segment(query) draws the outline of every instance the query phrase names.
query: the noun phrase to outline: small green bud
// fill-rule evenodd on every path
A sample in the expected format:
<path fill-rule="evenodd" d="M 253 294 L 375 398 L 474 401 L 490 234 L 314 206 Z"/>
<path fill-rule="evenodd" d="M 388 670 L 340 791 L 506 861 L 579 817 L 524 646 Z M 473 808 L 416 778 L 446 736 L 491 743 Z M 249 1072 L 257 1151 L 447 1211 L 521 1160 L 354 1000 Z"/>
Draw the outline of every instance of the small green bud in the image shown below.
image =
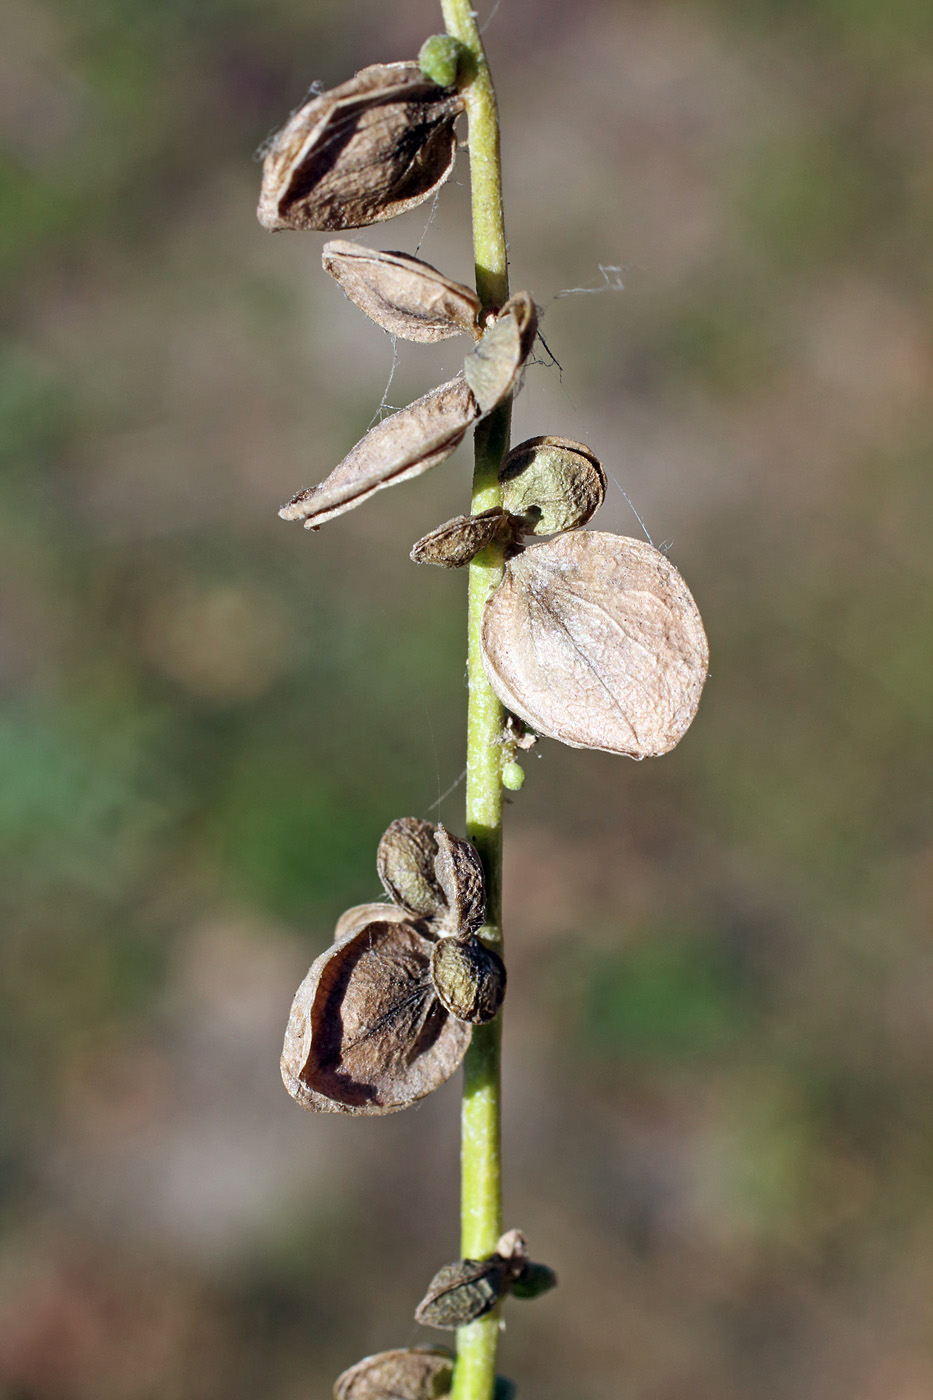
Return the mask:
<path fill-rule="evenodd" d="M 510 791 L 517 792 L 523 787 L 525 780 L 525 771 L 515 760 L 504 763 L 501 778 L 503 787 Z"/>
<path fill-rule="evenodd" d="M 456 82 L 463 46 L 458 40 L 448 34 L 437 34 L 428 38 L 421 47 L 418 57 L 418 63 L 422 73 L 440 86 L 453 86 Z"/>

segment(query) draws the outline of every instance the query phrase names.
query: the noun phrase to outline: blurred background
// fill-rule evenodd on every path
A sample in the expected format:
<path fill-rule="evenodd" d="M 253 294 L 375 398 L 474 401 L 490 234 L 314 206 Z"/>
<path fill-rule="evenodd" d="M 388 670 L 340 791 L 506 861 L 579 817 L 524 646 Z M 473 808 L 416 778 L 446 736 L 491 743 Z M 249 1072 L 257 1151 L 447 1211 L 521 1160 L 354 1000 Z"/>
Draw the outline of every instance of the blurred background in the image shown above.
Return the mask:
<path fill-rule="evenodd" d="M 536 296 L 546 343 L 516 405 L 515 438 L 550 432 L 586 441 L 615 479 L 595 527 L 641 534 L 623 490 L 695 592 L 711 639 L 712 671 L 696 723 L 673 755 L 642 764 L 541 742 L 507 822 L 506 1218 L 561 1275 L 559 1291 L 509 1308 L 500 1366 L 532 1400 L 922 1400 L 933 1396 L 933 848 L 931 844 L 931 280 L 933 12 L 922 0 L 498 0 L 480 6 L 501 105 L 513 285 Z M 412 1309 L 437 1266 L 457 1255 L 458 1078 L 411 1112 L 368 1122 L 306 1116 L 282 1091 L 277 1059 L 292 993 L 346 906 L 379 896 L 374 847 L 391 819 L 415 813 L 462 829 L 465 577 L 411 565 L 410 544 L 467 505 L 470 451 L 311 535 L 276 518 L 279 503 L 324 475 L 368 428 L 390 379 L 392 347 L 319 269 L 322 234 L 265 234 L 256 223 L 257 148 L 317 80 L 331 87 L 368 63 L 410 58 L 441 20 L 431 0 L 5 0 L 0 80 L 0 531 L 0 840 L 3 850 L 0 992 L 0 1396 L 24 1400 L 314 1400 L 366 1352 L 446 1338 L 414 1327 Z M 471 280 L 466 158 L 436 204 L 355 236 L 374 246 L 415 250 L 456 279 Z M 457 370 L 464 345 L 404 346 L 385 402 L 400 407 Z"/>

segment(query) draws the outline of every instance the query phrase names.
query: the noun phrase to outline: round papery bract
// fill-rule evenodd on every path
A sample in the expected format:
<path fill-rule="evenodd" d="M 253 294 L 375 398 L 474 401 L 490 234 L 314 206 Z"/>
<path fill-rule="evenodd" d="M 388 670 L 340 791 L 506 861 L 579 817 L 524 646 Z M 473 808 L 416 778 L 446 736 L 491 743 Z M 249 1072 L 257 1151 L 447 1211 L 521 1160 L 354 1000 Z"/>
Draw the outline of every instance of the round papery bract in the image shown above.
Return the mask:
<path fill-rule="evenodd" d="M 503 507 L 520 520 L 525 533 L 544 536 L 579 528 L 587 523 L 604 500 L 607 482 L 601 463 L 585 445 L 555 436 L 541 436 L 521 442 L 508 453 L 499 471 L 499 479 L 503 489 Z"/>
<path fill-rule="evenodd" d="M 528 549 L 507 563 L 503 580 L 486 605 L 481 628 L 483 663 L 491 685 L 502 703 L 539 733 L 574 747 L 591 748 L 638 758 L 661 755 L 674 747 L 694 719 L 708 668 L 708 645 L 698 609 L 682 577 L 664 554 L 643 541 L 599 532 L 574 531 Z"/>
<path fill-rule="evenodd" d="M 383 1352 L 364 1358 L 341 1374 L 334 1385 L 334 1400 L 439 1400 L 450 1393 L 454 1359 L 453 1354 L 445 1347 L 418 1347 Z"/>
<path fill-rule="evenodd" d="M 352 1114 L 384 1114 L 405 1108 L 445 1082 L 459 1065 L 469 1043 L 472 1028 L 450 1016 L 437 1000 L 429 973 L 434 941 L 423 926 L 406 920 L 401 911 L 383 906 L 362 906 L 346 915 L 341 939 L 315 961 L 294 998 L 281 1060 L 282 1077 L 288 1091 L 302 1106 L 311 1110 Z M 366 918 L 373 907 L 379 912 L 375 919 Z"/>

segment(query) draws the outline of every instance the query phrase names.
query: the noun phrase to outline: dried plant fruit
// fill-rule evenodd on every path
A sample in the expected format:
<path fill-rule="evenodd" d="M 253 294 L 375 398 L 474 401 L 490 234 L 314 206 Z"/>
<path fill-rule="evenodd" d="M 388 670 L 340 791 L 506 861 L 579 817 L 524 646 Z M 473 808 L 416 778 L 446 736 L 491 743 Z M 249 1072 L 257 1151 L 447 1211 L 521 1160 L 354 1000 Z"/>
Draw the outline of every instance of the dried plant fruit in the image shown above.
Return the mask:
<path fill-rule="evenodd" d="M 434 940 L 424 924 L 406 920 L 404 910 L 369 904 L 344 915 L 340 939 L 314 962 L 293 1000 L 281 1062 L 283 1080 L 291 1096 L 308 1110 L 379 1115 L 407 1107 L 445 1082 L 459 1064 L 470 1040 L 470 1027 L 450 1016 L 437 1000 L 429 972 Z"/>
<path fill-rule="evenodd" d="M 457 935 L 473 933 L 484 924 L 486 912 L 485 884 L 481 860 L 472 843 L 450 834 L 442 824 L 434 828 L 438 854 L 435 861 L 435 872 L 446 899 L 447 911 L 437 931 Z"/>
<path fill-rule="evenodd" d="M 447 899 L 435 870 L 438 848 L 436 837 L 437 829 L 432 823 L 409 817 L 393 821 L 380 840 L 376 862 L 378 877 L 391 900 L 409 914 L 419 917 L 443 917 L 447 910 Z"/>
<path fill-rule="evenodd" d="M 500 468 L 499 479 L 503 486 L 503 506 L 521 521 L 522 532 L 537 535 L 553 535 L 585 525 L 604 501 L 607 483 L 605 472 L 596 456 L 582 444 L 556 436 L 542 436 L 526 440 L 511 450 Z"/>
<path fill-rule="evenodd" d="M 422 1324 L 444 1329 L 454 1329 L 484 1316 L 499 1302 L 503 1292 L 508 1270 L 504 1261 L 496 1254 L 486 1261 L 462 1260 L 443 1266 L 433 1278 L 424 1297 L 415 1310 L 415 1320 Z"/>
<path fill-rule="evenodd" d="M 415 63 L 395 63 L 367 66 L 348 81 L 303 103 L 274 138 L 265 156 L 258 219 L 270 230 L 293 229 L 332 231 L 361 227 L 399 215 L 429 198 L 450 175 L 456 154 L 455 122 L 464 104 L 456 91 L 436 85 Z"/>
<path fill-rule="evenodd" d="M 321 484 L 298 492 L 278 513 L 283 519 L 304 521 L 306 528 L 313 528 L 357 506 L 379 490 L 416 477 L 446 459 L 455 450 L 470 423 L 479 416 L 478 406 L 465 380 L 460 375 L 381 422 L 363 438 Z"/>
<path fill-rule="evenodd" d="M 416 543 L 409 555 L 415 563 L 428 563 L 447 568 L 457 568 L 465 566 L 484 548 L 496 539 L 510 537 L 512 532 L 510 518 L 506 511 L 495 507 L 474 516 L 459 516 L 438 527 Z"/>
<path fill-rule="evenodd" d="M 495 951 L 486 947 L 473 933 L 465 938 L 442 937 L 434 946 L 431 962 L 431 976 L 438 1000 L 456 1019 L 473 1024 L 482 1024 L 492 1020 L 500 1010 L 506 990 L 506 970 L 503 961 Z"/>
<path fill-rule="evenodd" d="M 604 533 L 574 531 L 527 550 L 507 563 L 504 580 L 485 606 L 482 627 L 483 662 L 491 685 L 504 704 L 539 733 L 574 747 L 592 748 L 639 758 L 663 754 L 675 746 L 695 716 L 708 667 L 708 645 L 698 609 L 683 579 L 664 554 L 645 542 Z"/>
<path fill-rule="evenodd" d="M 334 1385 L 334 1400 L 439 1400 L 450 1393 L 454 1359 L 453 1354 L 445 1347 L 415 1347 L 383 1352 L 365 1358 L 341 1374 Z"/>
<path fill-rule="evenodd" d="M 511 1286 L 511 1292 L 516 1298 L 530 1300 L 538 1297 L 554 1288 L 558 1282 L 556 1273 L 547 1265 L 527 1262 L 513 1279 Z"/>
<path fill-rule="evenodd" d="M 476 293 L 469 288 L 446 277 L 431 265 L 403 252 L 373 250 L 352 242 L 336 240 L 324 244 L 322 259 L 323 268 L 337 281 L 347 298 L 390 334 L 418 343 L 432 343 L 463 333 L 479 338 L 478 318 L 480 303 Z"/>
<path fill-rule="evenodd" d="M 515 391 L 522 369 L 532 349 L 537 332 L 537 310 L 528 292 L 521 292 L 512 296 L 500 310 L 464 364 L 464 373 L 482 413 L 487 413 L 503 399 Z"/>

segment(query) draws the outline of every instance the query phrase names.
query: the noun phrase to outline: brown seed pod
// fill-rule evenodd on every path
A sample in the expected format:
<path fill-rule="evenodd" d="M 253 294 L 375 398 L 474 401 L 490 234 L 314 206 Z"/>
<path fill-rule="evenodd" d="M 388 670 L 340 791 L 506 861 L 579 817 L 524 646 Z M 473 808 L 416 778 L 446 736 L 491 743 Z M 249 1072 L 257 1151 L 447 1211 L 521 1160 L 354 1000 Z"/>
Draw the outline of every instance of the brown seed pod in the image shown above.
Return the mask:
<path fill-rule="evenodd" d="M 526 440 L 511 450 L 500 468 L 499 479 L 503 486 L 503 505 L 510 514 L 520 519 L 523 532 L 538 535 L 553 535 L 585 525 L 604 501 L 607 483 L 605 472 L 595 455 L 582 444 L 555 436 L 541 436 Z"/>
<path fill-rule="evenodd" d="M 532 349 L 537 332 L 537 310 L 528 292 L 519 292 L 507 301 L 464 363 L 464 373 L 482 413 L 487 413 L 503 399 L 515 391 L 522 369 Z"/>
<path fill-rule="evenodd" d="M 492 1020 L 500 1010 L 506 990 L 506 968 L 498 954 L 485 945 L 472 933 L 466 938 L 443 937 L 434 945 L 431 961 L 431 977 L 438 1000 L 458 1020 L 474 1024 L 483 1024 Z"/>
<path fill-rule="evenodd" d="M 447 911 L 447 899 L 439 877 L 435 872 L 435 863 L 438 857 L 437 828 L 434 824 L 411 817 L 393 821 L 381 839 L 377 851 L 377 873 L 386 892 L 396 905 L 414 916 L 443 918 Z"/>
<path fill-rule="evenodd" d="M 365 1358 L 341 1374 L 334 1385 L 334 1400 L 439 1400 L 450 1393 L 454 1356 L 446 1347 L 414 1347 L 379 1353 Z"/>
<path fill-rule="evenodd" d="M 361 227 L 396 216 L 428 199 L 450 175 L 456 154 L 455 121 L 464 104 L 455 90 L 437 86 L 412 62 L 368 66 L 346 82 L 305 102 L 272 140 L 264 159 L 262 187 L 257 215 L 264 228 L 333 231 Z"/>
<path fill-rule="evenodd" d="M 425 924 L 407 920 L 403 909 L 368 904 L 347 912 L 341 921 L 339 940 L 315 961 L 295 996 L 286 1033 L 281 1063 L 283 1081 L 292 1097 L 308 1110 L 362 1114 L 383 1114 L 405 1108 L 444 1083 L 458 1066 L 470 1040 L 471 1028 L 455 1019 L 438 1003 L 429 973 L 434 941 Z"/>
<path fill-rule="evenodd" d="M 363 438 L 321 484 L 298 492 L 278 513 L 285 520 L 304 520 L 306 528 L 313 528 L 357 506 L 379 490 L 416 477 L 446 459 L 455 450 L 470 423 L 479 416 L 478 406 L 465 380 L 460 375 L 381 422 Z"/>
<path fill-rule="evenodd" d="M 480 332 L 477 319 L 480 309 L 479 299 L 471 289 L 447 278 L 431 265 L 403 252 L 373 250 L 356 243 L 338 240 L 324 244 L 322 266 L 338 283 L 348 299 L 390 334 L 418 343 L 432 343 L 463 333 L 479 338 Z"/>
<path fill-rule="evenodd" d="M 698 609 L 681 576 L 664 554 L 643 541 L 603 533 L 574 531 L 528 549 L 507 564 L 503 582 L 487 603 L 482 622 L 482 657 L 490 683 L 503 704 L 539 733 L 574 747 L 592 748 L 639 758 L 663 754 L 673 748 L 687 730 L 697 710 L 708 667 L 708 645 Z"/>
<path fill-rule="evenodd" d="M 447 568 L 458 568 L 467 565 L 487 545 L 499 538 L 512 536 L 510 517 L 506 511 L 494 507 L 475 516 L 459 516 L 438 527 L 416 543 L 410 556 L 414 562 L 432 564 Z"/>
<path fill-rule="evenodd" d="M 469 841 L 454 836 L 440 823 L 434 830 L 438 853 L 435 862 L 435 875 L 444 893 L 447 907 L 446 914 L 437 927 L 439 933 L 458 935 L 473 933 L 483 925 L 486 915 L 485 882 L 481 860 L 476 850 Z"/>
<path fill-rule="evenodd" d="M 498 1303 L 503 1293 L 507 1275 L 507 1265 L 497 1254 L 486 1260 L 462 1260 L 443 1266 L 433 1278 L 424 1297 L 415 1310 L 415 1320 L 422 1324 L 444 1329 L 454 1329 L 484 1316 Z"/>

